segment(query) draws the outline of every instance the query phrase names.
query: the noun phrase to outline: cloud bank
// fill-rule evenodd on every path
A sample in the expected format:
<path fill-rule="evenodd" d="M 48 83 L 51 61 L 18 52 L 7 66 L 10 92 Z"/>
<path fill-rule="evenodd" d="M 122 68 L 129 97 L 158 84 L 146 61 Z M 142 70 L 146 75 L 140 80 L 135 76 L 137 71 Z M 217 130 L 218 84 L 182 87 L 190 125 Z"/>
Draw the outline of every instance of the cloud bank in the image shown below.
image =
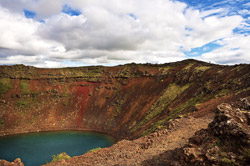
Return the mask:
<path fill-rule="evenodd" d="M 46 0 L 14 0 L 10 1 L 0 0 L 0 31 L 2 34 L 0 37 L 0 64 L 15 64 L 19 63 L 41 67 L 58 67 L 88 65 L 113 65 L 133 62 L 140 63 L 160 63 L 171 62 L 191 58 L 185 53 L 195 48 L 204 46 L 210 43 L 215 43 L 220 46 L 216 48 L 211 48 L 209 52 L 197 52 L 193 58 L 223 64 L 250 63 L 249 47 L 250 43 L 250 36 L 245 34 L 235 33 L 235 29 L 243 31 L 249 28 L 248 19 L 239 14 L 229 14 L 228 8 L 221 8 L 205 10 L 193 8 L 182 2 L 166 0 L 129 0 L 125 1 L 119 0 L 88 0 L 84 1 L 76 0 L 60 0 L 56 1 Z M 35 14 L 30 17 L 25 16 L 25 11 L 29 11 Z M 247 13 L 245 8 L 241 13 Z M 248 3 L 244 4 L 247 8 Z M 67 10 L 64 10 L 66 4 Z"/>

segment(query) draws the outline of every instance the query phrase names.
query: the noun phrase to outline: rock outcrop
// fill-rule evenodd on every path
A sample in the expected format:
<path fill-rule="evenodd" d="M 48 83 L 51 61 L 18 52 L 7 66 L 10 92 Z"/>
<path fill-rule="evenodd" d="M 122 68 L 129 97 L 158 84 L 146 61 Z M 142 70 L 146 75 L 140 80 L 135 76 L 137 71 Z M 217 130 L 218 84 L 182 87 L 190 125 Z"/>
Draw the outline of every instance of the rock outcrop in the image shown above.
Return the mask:
<path fill-rule="evenodd" d="M 220 104 L 217 108 L 216 114 L 214 120 L 209 124 L 208 129 L 202 130 L 196 133 L 194 137 L 191 138 L 189 144 L 183 148 L 184 154 L 184 158 L 187 163 L 191 165 L 250 165 L 250 118 L 249 99 L 245 98 L 231 104 L 227 103 Z"/>
<path fill-rule="evenodd" d="M 24 166 L 24 165 L 20 158 L 15 159 L 13 162 L 11 162 L 4 160 L 0 160 L 0 166 Z"/>

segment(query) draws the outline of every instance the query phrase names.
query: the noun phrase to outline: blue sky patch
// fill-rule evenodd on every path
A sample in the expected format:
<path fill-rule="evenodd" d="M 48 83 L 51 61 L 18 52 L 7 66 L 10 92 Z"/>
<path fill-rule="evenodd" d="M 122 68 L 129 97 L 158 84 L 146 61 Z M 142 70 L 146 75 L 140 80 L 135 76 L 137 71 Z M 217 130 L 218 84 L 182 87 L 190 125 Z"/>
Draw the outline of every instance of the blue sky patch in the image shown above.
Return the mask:
<path fill-rule="evenodd" d="M 129 13 L 129 16 L 133 18 L 135 20 L 137 20 L 136 14 L 135 16 L 133 13 Z"/>
<path fill-rule="evenodd" d="M 45 20 L 39 20 L 39 22 L 44 24 L 45 22 Z"/>
<path fill-rule="evenodd" d="M 67 14 L 71 16 L 77 16 L 82 14 L 82 12 L 76 9 L 74 9 L 68 5 L 66 3 L 63 7 L 62 12 Z"/>
<path fill-rule="evenodd" d="M 189 57 L 195 57 L 200 56 L 205 53 L 210 52 L 220 47 L 222 47 L 222 45 L 220 45 L 214 42 L 211 42 L 207 44 L 202 46 L 203 47 L 200 47 L 192 48 L 191 51 L 184 52 L 184 54 L 188 56 Z"/>
<path fill-rule="evenodd" d="M 26 9 L 22 10 L 24 11 L 24 14 L 26 18 L 34 18 L 36 15 L 36 13 L 32 11 L 30 11 Z"/>

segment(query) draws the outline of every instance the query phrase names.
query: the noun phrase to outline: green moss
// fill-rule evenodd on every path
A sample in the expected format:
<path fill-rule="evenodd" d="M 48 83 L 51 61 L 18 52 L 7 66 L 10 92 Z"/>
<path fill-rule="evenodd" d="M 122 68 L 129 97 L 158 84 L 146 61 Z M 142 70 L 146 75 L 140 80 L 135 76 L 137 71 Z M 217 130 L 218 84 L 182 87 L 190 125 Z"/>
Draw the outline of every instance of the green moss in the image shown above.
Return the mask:
<path fill-rule="evenodd" d="M 142 127 L 145 124 L 151 120 L 159 114 L 166 109 L 167 105 L 172 101 L 179 95 L 185 91 L 185 90 L 191 85 L 187 84 L 183 86 L 181 86 L 174 84 L 170 84 L 163 92 L 159 98 L 156 101 L 150 108 L 145 117 L 138 125 L 134 127 L 131 131 L 132 132 L 136 131 L 137 129 Z"/>
<path fill-rule="evenodd" d="M 150 127 L 143 132 L 142 132 L 140 136 L 144 136 L 149 134 L 158 129 L 164 128 L 166 124 L 174 119 L 175 119 L 180 116 L 182 115 L 182 111 L 189 107 L 195 106 L 197 102 L 198 102 L 203 99 L 201 99 L 201 95 L 198 96 L 190 99 L 178 107 L 173 109 L 170 113 L 168 117 L 157 121 L 157 122 L 151 124 Z"/>
<path fill-rule="evenodd" d="M 235 161 L 235 160 L 227 158 L 228 157 L 225 157 L 221 159 L 222 164 L 226 166 L 238 166 L 238 165 Z"/>
<path fill-rule="evenodd" d="M 250 91 L 250 87 L 247 88 L 239 90 L 235 93 L 237 95 L 243 92 Z"/>
<path fill-rule="evenodd" d="M 0 94 L 6 94 L 11 88 L 12 90 L 12 86 L 10 84 L 10 79 L 8 78 L 1 78 L 0 81 Z"/>
<path fill-rule="evenodd" d="M 245 67 L 243 66 L 239 66 L 241 65 L 235 67 L 231 70 L 236 70 L 238 72 L 243 68 Z"/>
<path fill-rule="evenodd" d="M 190 63 L 183 69 L 186 70 L 190 70 L 190 69 L 194 64 L 195 63 Z"/>
<path fill-rule="evenodd" d="M 173 118 L 173 119 L 177 117 L 176 115 L 180 114 L 183 110 L 191 106 L 195 106 L 198 102 L 199 101 L 201 101 L 202 97 L 202 95 L 198 95 L 200 96 L 197 96 L 188 100 L 188 101 L 183 104 L 175 109 L 175 112 L 174 110 L 172 115 L 171 113 L 171 118 Z"/>
<path fill-rule="evenodd" d="M 63 152 L 57 155 L 52 155 L 52 161 L 50 162 L 57 162 L 63 159 L 67 160 L 68 159 L 72 158 L 64 152 Z"/>
<path fill-rule="evenodd" d="M 38 97 L 34 97 L 33 99 L 32 97 L 32 103 L 34 104 L 42 102 L 41 101 Z"/>
<path fill-rule="evenodd" d="M 28 81 L 22 80 L 21 79 L 20 86 L 21 95 L 26 95 L 30 94 L 29 84 L 26 82 Z"/>
<path fill-rule="evenodd" d="M 223 89 L 219 91 L 215 94 L 216 99 L 217 98 L 218 98 L 226 95 L 230 93 L 232 91 L 229 89 Z"/>
<path fill-rule="evenodd" d="M 129 66 L 125 67 L 122 69 L 123 70 L 118 73 L 118 77 L 127 77 L 125 78 L 131 77 L 131 67 Z"/>
<path fill-rule="evenodd" d="M 165 66 L 167 67 L 163 67 L 158 70 L 162 71 L 162 73 L 163 75 L 168 74 L 169 69 L 171 69 L 171 67 L 169 66 Z"/>
<path fill-rule="evenodd" d="M 134 120 L 130 126 L 129 125 L 129 130 L 131 130 L 134 126 L 135 128 L 135 126 L 137 123 L 136 119 L 135 122 Z"/>
<path fill-rule="evenodd" d="M 22 108 L 29 108 L 30 106 L 30 100 L 28 98 L 25 98 L 17 100 L 15 104 L 16 104 L 17 107 Z"/>
<path fill-rule="evenodd" d="M 99 147 L 97 148 L 92 149 L 87 152 L 88 153 L 100 150 L 101 149 L 103 148 Z"/>
<path fill-rule="evenodd" d="M 120 112 L 122 108 L 123 105 L 128 97 L 128 94 L 125 94 L 123 99 L 118 100 L 117 104 L 115 106 L 115 112 L 114 113 L 116 117 Z"/>
<path fill-rule="evenodd" d="M 5 122 L 6 121 L 2 120 L 0 122 L 0 128 L 4 128 Z"/>
<path fill-rule="evenodd" d="M 249 158 L 250 160 L 250 148 L 249 147 L 247 148 L 243 148 L 242 153 L 245 158 Z"/>
<path fill-rule="evenodd" d="M 65 100 L 61 103 L 63 103 L 63 106 L 67 106 L 68 105 L 68 101 L 66 100 Z"/>
<path fill-rule="evenodd" d="M 195 68 L 195 72 L 203 72 L 209 69 L 211 67 L 209 66 L 199 66 Z"/>
<path fill-rule="evenodd" d="M 31 120 L 32 123 L 36 122 L 38 118 L 38 116 L 34 115 L 32 115 Z"/>
<path fill-rule="evenodd" d="M 116 89 L 114 91 L 114 95 L 116 95 L 118 93 L 119 85 L 116 81 L 115 86 Z"/>
<path fill-rule="evenodd" d="M 88 81 L 97 81 L 102 74 L 105 70 L 106 69 L 100 66 L 96 66 L 94 67 L 73 68 L 69 68 L 61 69 L 62 70 L 60 76 L 61 74 L 61 78 L 67 77 L 80 78 L 81 78 Z M 53 77 L 58 77 L 58 75 L 54 75 Z"/>

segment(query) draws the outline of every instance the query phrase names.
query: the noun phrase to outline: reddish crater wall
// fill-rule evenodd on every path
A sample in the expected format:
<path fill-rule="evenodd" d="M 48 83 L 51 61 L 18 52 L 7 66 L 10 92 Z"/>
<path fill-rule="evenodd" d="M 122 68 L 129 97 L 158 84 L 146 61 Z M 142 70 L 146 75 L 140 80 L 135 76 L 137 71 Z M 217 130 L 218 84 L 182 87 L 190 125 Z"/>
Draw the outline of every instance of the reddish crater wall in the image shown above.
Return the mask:
<path fill-rule="evenodd" d="M 196 116 L 203 116 L 215 108 L 219 101 L 232 100 L 237 97 L 249 96 L 250 92 L 250 65 L 222 66 L 209 64 L 202 62 L 191 60 L 181 62 L 161 65 L 137 65 L 133 64 L 113 67 L 92 67 L 57 69 L 41 69 L 19 65 L 15 66 L 0 66 L 0 135 L 3 135 L 35 131 L 60 130 L 90 130 L 108 133 L 118 139 L 127 138 L 131 139 L 146 135 L 167 125 L 171 121 L 181 116 L 185 116 L 192 112 L 197 112 Z M 207 109 L 208 104 L 211 109 Z"/>

